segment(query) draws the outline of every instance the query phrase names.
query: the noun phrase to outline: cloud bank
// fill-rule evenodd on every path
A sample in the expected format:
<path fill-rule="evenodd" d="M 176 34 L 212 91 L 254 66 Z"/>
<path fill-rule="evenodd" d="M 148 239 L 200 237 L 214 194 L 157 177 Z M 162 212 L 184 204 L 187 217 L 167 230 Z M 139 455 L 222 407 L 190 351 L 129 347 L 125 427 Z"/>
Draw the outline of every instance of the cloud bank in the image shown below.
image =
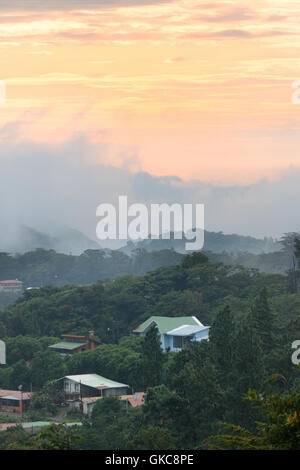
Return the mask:
<path fill-rule="evenodd" d="M 167 2 L 173 0 L 2 0 L 0 3 L 0 10 L 12 11 L 14 10 L 25 11 L 23 10 L 34 11 L 60 10 L 65 11 L 69 10 L 109 8 L 145 5 L 150 4 L 158 4 Z"/>
<path fill-rule="evenodd" d="M 119 168 L 104 164 L 107 153 L 111 152 L 110 144 L 94 145 L 83 136 L 77 136 L 68 142 L 54 146 L 23 141 L 16 144 L 8 140 L 0 142 L 0 218 L 2 230 L 1 239 L 13 237 L 17 226 L 22 224 L 45 231 L 49 234 L 55 233 L 55 226 L 66 225 L 79 230 L 91 238 L 96 239 L 96 209 L 99 204 L 105 202 L 117 204 L 119 195 L 127 195 L 129 203 L 140 202 L 146 204 L 155 203 L 205 203 L 206 229 L 261 237 L 270 235 L 279 237 L 283 232 L 300 230 L 300 212 L 298 199 L 300 182 L 300 168 L 296 167 L 285 171 L 276 181 L 263 180 L 249 186 L 219 186 L 198 180 L 186 181 L 174 176 L 164 177 L 157 177 L 145 172 L 132 173 L 125 167 Z"/>

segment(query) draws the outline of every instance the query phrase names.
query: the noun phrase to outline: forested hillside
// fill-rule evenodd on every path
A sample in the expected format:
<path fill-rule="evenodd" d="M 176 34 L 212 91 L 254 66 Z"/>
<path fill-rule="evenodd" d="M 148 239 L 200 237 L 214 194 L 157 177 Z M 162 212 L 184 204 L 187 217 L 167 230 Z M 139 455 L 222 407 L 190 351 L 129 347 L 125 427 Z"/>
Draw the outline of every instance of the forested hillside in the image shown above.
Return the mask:
<path fill-rule="evenodd" d="M 162 266 L 173 266 L 181 262 L 185 255 L 175 252 L 173 249 L 149 252 L 145 250 L 137 249 L 128 256 L 121 251 L 88 250 L 78 256 L 61 254 L 51 250 L 38 249 L 21 255 L 12 256 L 6 253 L 0 253 L 0 280 L 13 279 L 20 279 L 24 284 L 24 288 L 39 288 L 45 286 L 63 286 L 67 284 L 85 285 L 95 283 L 100 280 L 114 279 L 119 276 L 128 274 L 143 275 Z M 267 273 L 285 275 L 293 266 L 293 260 L 289 253 L 281 251 L 272 253 L 256 255 L 248 253 L 231 254 L 226 252 L 219 253 L 205 252 L 211 262 L 254 269 Z M 0 309 L 15 301 L 19 295 L 0 292 Z"/>
<path fill-rule="evenodd" d="M 130 385 L 133 391 L 147 391 L 145 406 L 129 410 L 116 398 L 108 398 L 95 405 L 91 419 L 86 421 L 79 432 L 81 440 L 74 440 L 71 448 L 90 449 L 185 449 L 221 447 L 234 449 L 240 438 L 217 437 L 225 434 L 220 422 L 246 427 L 249 432 L 256 433 L 256 420 L 263 420 L 264 413 L 242 398 L 254 388 L 261 394 L 297 392 L 300 378 L 298 369 L 291 361 L 291 343 L 300 337 L 300 294 L 290 293 L 286 276 L 265 274 L 256 271 L 209 262 L 205 254 L 195 253 L 186 257 L 177 265 L 159 268 L 141 276 L 128 275 L 83 286 L 69 285 L 62 287 L 50 286 L 28 291 L 14 303 L 0 312 L 0 335 L 7 343 L 7 366 L 0 368 L 0 387 L 15 389 L 21 382 L 24 390 L 39 391 L 29 410 L 29 416 L 41 420 L 56 412 L 59 401 L 58 393 L 49 383 L 67 374 L 96 373 Z M 187 316 L 196 315 L 203 324 L 211 326 L 210 339 L 186 346 L 181 352 L 162 352 L 155 329 L 151 329 L 145 337 L 135 336 L 131 330 L 152 315 L 169 316 Z M 92 328 L 101 345 L 96 349 L 65 358 L 47 348 L 64 333 L 86 334 Z M 14 444 L 17 448 L 38 445 L 34 439 L 25 445 L 22 440 Z M 287 408 L 286 420 L 291 411 Z M 8 445 L 4 438 L 3 448 Z"/>
<path fill-rule="evenodd" d="M 263 274 L 255 270 L 249 270 L 239 267 L 232 267 L 217 263 L 210 263 L 205 255 L 200 253 L 184 258 L 181 264 L 159 268 L 142 276 L 127 275 L 111 280 L 106 280 L 84 286 L 69 285 L 62 287 L 47 286 L 42 288 L 26 291 L 22 297 L 18 298 L 15 304 L 4 309 L 0 314 L 1 334 L 10 336 L 25 335 L 38 336 L 47 334 L 56 336 L 67 331 L 78 334 L 86 333 L 87 329 L 94 329 L 102 341 L 109 342 L 129 333 L 135 324 L 144 320 L 151 315 L 172 316 L 181 316 L 198 315 L 203 323 L 212 322 L 217 309 L 225 303 L 229 303 L 237 314 L 242 314 L 250 305 L 252 300 L 264 286 L 268 288 L 270 296 L 275 299 L 279 299 L 283 296 L 288 296 L 287 280 L 284 276 Z"/>
<path fill-rule="evenodd" d="M 14 279 L 18 278 L 24 282 L 25 287 L 41 287 L 47 285 L 61 286 L 69 283 L 80 284 L 86 284 L 93 283 L 101 279 L 110 279 L 115 278 L 123 274 L 143 274 L 158 267 L 178 264 L 184 256 L 172 250 L 166 250 L 149 253 L 144 250 L 136 250 L 131 257 L 119 251 L 87 250 L 80 255 L 69 255 L 58 253 L 53 250 L 36 249 L 35 251 L 28 252 L 24 254 L 14 256 L 7 253 L 0 253 L 0 279 Z"/>
<path fill-rule="evenodd" d="M 203 250 L 218 253 L 223 253 L 223 252 L 236 254 L 240 252 L 245 252 L 253 254 L 269 253 L 281 250 L 280 249 L 280 243 L 271 237 L 265 237 L 261 239 L 249 236 L 234 234 L 225 234 L 221 231 L 215 232 L 204 230 L 204 245 Z M 173 232 L 171 232 L 169 238 L 163 239 L 161 236 L 159 240 L 149 238 L 144 240 L 135 242 L 129 241 L 122 250 L 126 253 L 130 253 L 132 250 L 139 249 L 145 250 L 150 252 L 168 249 L 173 249 L 178 252 L 186 254 L 185 246 L 186 240 L 184 233 L 181 234 L 180 238 L 175 238 Z"/>

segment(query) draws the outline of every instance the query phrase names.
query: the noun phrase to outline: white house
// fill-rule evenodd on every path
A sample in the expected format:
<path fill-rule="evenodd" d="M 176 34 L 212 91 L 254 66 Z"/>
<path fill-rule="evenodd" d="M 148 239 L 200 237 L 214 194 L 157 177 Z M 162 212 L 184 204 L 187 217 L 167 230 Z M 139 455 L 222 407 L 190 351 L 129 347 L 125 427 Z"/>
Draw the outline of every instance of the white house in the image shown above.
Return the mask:
<path fill-rule="evenodd" d="M 0 365 L 5 365 L 6 363 L 6 346 L 4 341 L 0 340 Z"/>
<path fill-rule="evenodd" d="M 161 342 L 162 348 L 165 352 L 168 348 L 172 351 L 180 351 L 184 346 L 192 341 L 199 341 L 209 338 L 209 326 L 204 326 L 195 316 L 185 317 L 166 317 L 152 316 L 133 331 L 136 334 L 140 334 L 145 335 L 153 326 L 157 327 Z"/>

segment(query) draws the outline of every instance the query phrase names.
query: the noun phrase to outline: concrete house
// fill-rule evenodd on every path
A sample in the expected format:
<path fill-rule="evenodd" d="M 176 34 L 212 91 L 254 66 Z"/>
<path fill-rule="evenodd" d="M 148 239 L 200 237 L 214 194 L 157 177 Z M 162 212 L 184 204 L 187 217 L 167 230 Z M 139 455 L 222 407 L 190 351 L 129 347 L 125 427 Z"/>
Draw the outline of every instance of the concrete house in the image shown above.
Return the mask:
<path fill-rule="evenodd" d="M 84 374 L 78 375 L 66 376 L 58 380 L 63 380 L 63 389 L 65 398 L 65 402 L 69 403 L 80 400 L 80 402 L 83 398 L 92 397 L 104 397 L 112 395 L 120 396 L 128 393 L 129 385 L 119 383 L 96 374 Z"/>
<path fill-rule="evenodd" d="M 15 390 L 0 389 L 0 411 L 16 412 L 21 413 L 27 410 L 34 393 L 30 392 L 15 391 Z"/>
<path fill-rule="evenodd" d="M 204 326 L 195 316 L 185 317 L 166 317 L 152 316 L 133 331 L 136 334 L 140 334 L 145 335 L 150 330 L 152 326 L 156 326 L 160 337 L 162 350 L 165 351 L 169 348 L 172 351 L 179 351 L 186 345 L 193 341 L 199 341 L 209 338 L 209 326 Z"/>

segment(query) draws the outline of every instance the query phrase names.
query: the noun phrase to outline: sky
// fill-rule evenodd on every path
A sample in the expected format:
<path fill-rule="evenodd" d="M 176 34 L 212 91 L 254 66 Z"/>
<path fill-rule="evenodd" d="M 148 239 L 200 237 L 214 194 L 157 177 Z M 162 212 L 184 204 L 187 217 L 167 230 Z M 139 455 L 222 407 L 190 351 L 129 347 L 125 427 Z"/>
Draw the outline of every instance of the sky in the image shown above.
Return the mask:
<path fill-rule="evenodd" d="M 97 206 L 101 201 L 110 202 L 123 190 L 135 201 L 150 201 L 160 197 L 162 202 L 195 202 L 207 204 L 207 228 L 261 236 L 299 230 L 297 200 L 300 169 L 300 106 L 292 103 L 292 83 L 300 77 L 299 64 L 300 50 L 299 3 L 292 0 L 213 1 L 185 0 L 38 0 L 0 0 L 0 78 L 6 86 L 6 104 L 0 104 L 0 150 L 1 214 L 8 221 L 24 219 L 33 223 L 52 217 L 64 220 L 92 236 L 96 223 L 93 218 Z"/>

